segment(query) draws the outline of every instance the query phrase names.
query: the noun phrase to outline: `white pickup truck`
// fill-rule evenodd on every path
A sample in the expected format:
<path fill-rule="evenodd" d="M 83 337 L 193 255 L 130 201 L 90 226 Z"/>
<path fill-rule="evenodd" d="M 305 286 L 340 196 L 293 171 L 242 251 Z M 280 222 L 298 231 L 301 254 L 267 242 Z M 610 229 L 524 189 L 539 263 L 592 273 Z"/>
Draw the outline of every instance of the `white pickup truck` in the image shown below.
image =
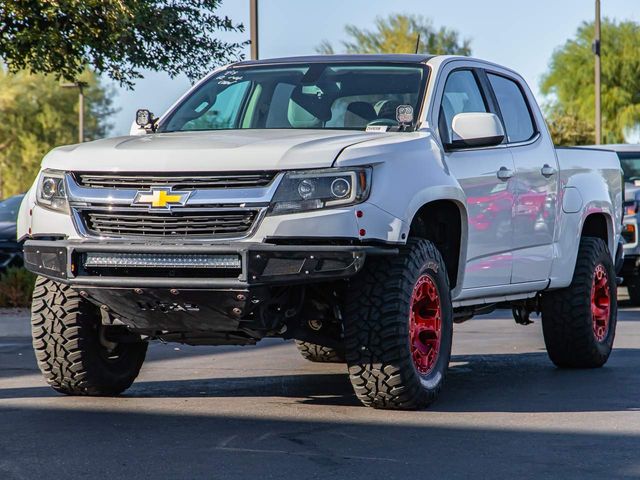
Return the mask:
<path fill-rule="evenodd" d="M 497 308 L 512 308 L 516 322 L 527 324 L 531 312 L 540 312 L 548 354 L 557 367 L 602 367 L 612 350 L 616 324 L 616 264 L 621 265 L 622 182 L 620 164 L 615 153 L 585 149 L 555 149 L 531 91 L 518 73 L 494 64 L 466 57 L 411 55 L 338 55 L 247 61 L 220 68 L 198 83 L 159 118 L 140 109 L 133 135 L 56 148 L 44 158 L 39 176 L 23 201 L 17 235 L 25 242 L 25 264 L 38 276 L 32 307 L 33 343 L 40 368 L 52 388 L 71 395 L 115 395 L 127 389 L 138 375 L 149 342 L 154 339 L 192 344 L 252 344 L 268 336 L 295 339 L 303 356 L 310 360 L 346 362 L 355 393 L 363 404 L 379 408 L 412 409 L 428 406 L 441 390 L 450 358 L 454 323 Z"/>

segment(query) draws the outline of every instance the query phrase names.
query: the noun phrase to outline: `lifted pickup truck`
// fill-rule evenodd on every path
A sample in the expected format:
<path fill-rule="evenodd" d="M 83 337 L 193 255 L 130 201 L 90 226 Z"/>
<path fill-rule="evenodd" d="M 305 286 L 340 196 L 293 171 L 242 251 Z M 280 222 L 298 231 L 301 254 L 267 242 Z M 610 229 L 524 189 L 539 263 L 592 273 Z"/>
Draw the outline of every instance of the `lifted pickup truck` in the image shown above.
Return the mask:
<path fill-rule="evenodd" d="M 312 361 L 345 362 L 356 394 L 363 404 L 379 408 L 412 409 L 428 406 L 441 390 L 451 355 L 453 324 L 499 307 L 512 309 L 517 322 L 527 324 L 531 312 L 540 312 L 549 357 L 558 367 L 600 367 L 607 361 L 614 340 L 617 312 L 615 263 L 621 264 L 622 189 L 620 163 L 614 152 L 555 148 L 530 89 L 517 73 L 497 65 L 466 57 L 407 55 L 304 57 L 241 62 L 216 70 L 191 89 L 160 119 L 141 109 L 133 135 L 56 148 L 45 157 L 40 174 L 23 202 L 19 219 L 19 237 L 25 240 L 25 263 L 38 277 L 32 305 L 33 343 L 40 368 L 52 388 L 71 395 L 115 395 L 127 389 L 138 375 L 150 339 L 209 345 L 252 344 L 268 336 L 295 339 L 303 356 Z"/>

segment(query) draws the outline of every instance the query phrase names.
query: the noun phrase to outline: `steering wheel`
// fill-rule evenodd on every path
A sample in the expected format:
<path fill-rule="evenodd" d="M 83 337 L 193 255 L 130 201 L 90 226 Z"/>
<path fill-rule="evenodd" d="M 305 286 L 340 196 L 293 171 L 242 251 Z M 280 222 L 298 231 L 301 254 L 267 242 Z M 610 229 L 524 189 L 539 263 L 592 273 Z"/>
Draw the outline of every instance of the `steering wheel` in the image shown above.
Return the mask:
<path fill-rule="evenodd" d="M 388 126 L 392 127 L 399 126 L 399 124 L 396 120 L 385 118 L 380 118 L 382 119 L 377 119 L 372 121 L 367 124 L 367 127 L 372 126 Z"/>

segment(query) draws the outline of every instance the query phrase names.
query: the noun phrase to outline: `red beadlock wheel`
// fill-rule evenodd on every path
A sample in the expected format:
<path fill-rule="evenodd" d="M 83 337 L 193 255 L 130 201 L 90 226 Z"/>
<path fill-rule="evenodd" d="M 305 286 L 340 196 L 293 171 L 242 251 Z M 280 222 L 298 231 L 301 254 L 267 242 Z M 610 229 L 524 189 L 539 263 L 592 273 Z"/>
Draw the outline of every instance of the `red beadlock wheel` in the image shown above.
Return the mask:
<path fill-rule="evenodd" d="M 591 307 L 593 330 L 596 341 L 601 342 L 605 340 L 607 336 L 609 328 L 610 310 L 611 303 L 610 298 L 610 291 L 609 278 L 606 269 L 602 264 L 598 264 L 595 269 L 591 294 Z"/>
<path fill-rule="evenodd" d="M 421 375 L 428 375 L 433 369 L 437 362 L 440 349 L 442 334 L 441 301 L 435 282 L 429 275 L 422 275 L 417 281 L 412 293 L 409 330 L 411 354 L 414 365 Z"/>
<path fill-rule="evenodd" d="M 563 368 L 597 368 L 605 364 L 613 348 L 617 319 L 617 298 L 616 275 L 612 256 L 608 249 L 607 244 L 603 239 L 585 236 L 581 238 L 573 278 L 570 285 L 564 288 L 542 292 L 540 304 L 544 339 L 550 359 L 557 366 Z"/>
<path fill-rule="evenodd" d="M 365 405 L 377 408 L 406 409 L 424 408 L 435 400 L 443 384 L 450 359 L 453 329 L 453 313 L 448 275 L 445 263 L 434 244 L 424 239 L 410 238 L 406 245 L 400 247 L 398 255 L 377 257 L 368 259 L 362 272 L 351 281 L 344 311 L 345 333 L 345 350 L 351 383 L 359 400 Z"/>

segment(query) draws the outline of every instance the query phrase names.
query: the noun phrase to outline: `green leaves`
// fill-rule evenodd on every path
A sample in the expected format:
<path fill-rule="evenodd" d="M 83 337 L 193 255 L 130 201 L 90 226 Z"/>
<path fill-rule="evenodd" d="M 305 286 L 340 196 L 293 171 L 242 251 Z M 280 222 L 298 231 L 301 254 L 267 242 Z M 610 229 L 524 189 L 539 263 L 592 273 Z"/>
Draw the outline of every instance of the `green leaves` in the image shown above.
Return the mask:
<path fill-rule="evenodd" d="M 444 27 L 436 29 L 430 19 L 417 15 L 394 14 L 386 18 L 378 17 L 375 21 L 375 30 L 360 29 L 353 25 L 346 25 L 345 30 L 349 37 L 349 41 L 343 42 L 343 46 L 347 53 L 361 53 L 365 54 L 380 53 L 416 53 L 417 38 L 420 36 L 419 53 L 471 55 L 470 40 L 460 40 L 458 32 Z M 334 53 L 332 45 L 327 41 L 323 41 L 317 49 L 319 53 L 330 54 Z"/>
<path fill-rule="evenodd" d="M 640 121 L 640 56 L 637 49 L 640 44 L 640 24 L 632 21 L 617 22 L 605 18 L 602 24 L 602 97 L 603 143 L 616 143 L 624 141 L 625 131 L 636 129 Z M 584 23 L 579 27 L 575 38 L 569 40 L 553 53 L 548 72 L 543 78 L 541 84 L 542 93 L 550 96 L 551 100 L 546 106 L 551 129 L 558 131 L 552 124 L 567 116 L 574 117 L 574 121 L 562 120 L 564 126 L 560 130 L 571 123 L 584 134 L 584 125 L 588 125 L 593 130 L 595 113 L 594 86 L 594 57 L 591 46 L 594 35 L 593 23 Z M 583 143 L 592 143 L 594 139 L 593 133 L 587 136 L 581 134 L 577 135 Z M 564 143 L 567 139 L 555 138 L 556 143 Z"/>
<path fill-rule="evenodd" d="M 220 32 L 244 32 L 243 24 L 234 24 L 228 17 L 220 17 L 215 14 L 221 0 L 47 0 L 0 0 L 0 57 L 12 72 L 26 70 L 36 73 L 53 73 L 71 81 L 75 80 L 89 64 L 97 73 L 104 73 L 122 85 L 132 86 L 135 79 L 141 77 L 140 69 L 163 70 L 173 76 L 184 72 L 192 81 L 204 75 L 215 65 L 242 58 L 242 43 L 223 42 L 215 37 Z"/>
<path fill-rule="evenodd" d="M 61 88 L 60 84 L 53 76 L 33 75 L 22 72 L 15 74 L 9 74 L 0 67 L 0 140 L 0 198 L 26 191 L 34 180 L 44 155 L 55 146 L 76 143 L 78 136 L 78 91 L 74 88 Z M 110 99 L 112 93 L 100 85 L 94 73 L 85 70 L 78 78 L 88 84 L 85 90 L 85 137 L 89 140 L 103 137 L 109 127 L 106 117 L 113 112 Z"/>

